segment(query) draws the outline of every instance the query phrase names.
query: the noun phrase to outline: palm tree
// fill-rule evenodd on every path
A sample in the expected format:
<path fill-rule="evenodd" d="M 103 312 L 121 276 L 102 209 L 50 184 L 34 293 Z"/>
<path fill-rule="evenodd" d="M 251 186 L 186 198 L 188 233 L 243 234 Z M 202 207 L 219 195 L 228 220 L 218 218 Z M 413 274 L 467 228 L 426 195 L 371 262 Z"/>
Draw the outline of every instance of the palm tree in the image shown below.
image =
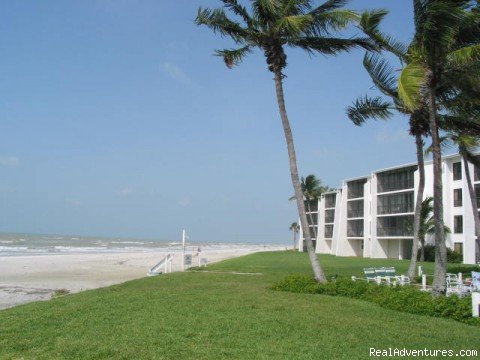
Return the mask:
<path fill-rule="evenodd" d="M 298 171 L 292 132 L 286 110 L 283 87 L 284 71 L 287 65 L 287 56 L 285 52 L 285 47 L 299 48 L 311 53 L 319 53 L 325 55 L 335 55 L 342 51 L 348 51 L 356 47 L 361 46 L 369 49 L 373 47 L 368 40 L 354 37 L 348 39 L 335 37 L 336 32 L 345 28 L 352 22 L 358 20 L 358 16 L 355 12 L 341 8 L 348 0 L 329 0 L 319 5 L 314 6 L 315 1 L 309 0 L 251 0 L 251 12 L 236 0 L 223 0 L 223 8 L 214 9 L 200 8 L 195 21 L 197 25 L 204 25 L 223 36 L 230 37 L 235 43 L 238 48 L 232 49 L 217 50 L 216 55 L 222 57 L 227 67 L 231 68 L 242 61 L 244 57 L 255 49 L 260 49 L 264 54 L 268 68 L 274 75 L 277 99 L 281 119 L 288 150 L 291 178 L 295 194 L 300 221 L 302 228 L 307 229 L 308 225 Z M 310 234 L 307 230 L 305 234 L 305 240 L 315 279 L 320 282 L 326 282 L 325 275 L 314 250 Z M 228 18 L 227 11 L 231 12 L 239 21 Z"/>
<path fill-rule="evenodd" d="M 313 219 L 312 211 L 311 206 L 314 202 L 318 202 L 318 201 L 323 193 L 329 191 L 334 190 L 327 186 L 323 186 L 321 180 L 316 178 L 315 174 L 310 174 L 305 178 L 301 177 L 301 185 L 303 196 L 305 200 L 306 212 L 308 213 L 309 221 L 309 225 L 313 225 L 313 233 L 315 240 L 317 237 L 317 233 Z M 294 200 L 296 199 L 295 195 L 288 200 Z"/>
<path fill-rule="evenodd" d="M 414 44 L 410 46 L 407 56 L 409 60 L 400 75 L 398 85 L 399 95 L 406 107 L 416 111 L 425 103 L 428 109 L 430 132 L 432 139 L 434 178 L 434 214 L 436 226 L 435 231 L 435 263 L 434 280 L 432 286 L 435 297 L 446 292 L 446 279 L 447 257 L 444 228 L 443 209 L 443 189 L 441 169 L 442 162 L 439 131 L 439 107 L 438 96 L 447 81 L 454 81 L 454 73 L 461 71 L 463 66 L 478 60 L 480 53 L 478 22 L 478 16 L 467 10 L 474 3 L 470 0 L 413 0 L 415 28 Z"/>
<path fill-rule="evenodd" d="M 414 277 L 416 268 L 419 238 L 420 214 L 425 184 L 425 174 L 423 150 L 424 142 L 422 138 L 428 136 L 428 118 L 426 109 L 410 110 L 402 103 L 395 85 L 399 82 L 394 70 L 387 61 L 376 54 L 367 52 L 364 58 L 363 64 L 370 76 L 376 88 L 386 97 L 390 99 L 389 103 L 380 97 L 371 98 L 367 96 L 357 98 L 353 105 L 347 107 L 347 115 L 355 125 L 362 126 L 369 118 L 387 120 L 393 115 L 392 110 L 409 117 L 410 133 L 415 139 L 419 177 L 419 183 L 415 206 L 413 229 L 413 236 L 411 260 L 408 272 L 410 278 Z M 400 64 L 404 64 L 408 61 L 407 54 L 407 47 L 390 36 L 382 33 L 379 29 L 380 24 L 387 12 L 366 12 L 362 14 L 360 25 L 363 31 L 383 50 L 396 57 Z"/>
<path fill-rule="evenodd" d="M 299 233 L 300 229 L 300 227 L 297 222 L 294 222 L 290 225 L 289 230 L 293 232 L 293 249 L 296 250 L 297 250 L 297 242 L 296 237 L 297 239 L 297 234 Z"/>
<path fill-rule="evenodd" d="M 424 252 L 426 235 L 435 235 L 435 220 L 433 214 L 434 209 L 432 204 L 434 199 L 431 197 L 427 197 L 422 201 L 420 214 L 419 221 L 420 226 L 419 229 L 420 253 L 419 261 L 425 261 L 425 254 Z M 450 228 L 444 225 L 444 231 L 446 234 L 451 232 Z"/>

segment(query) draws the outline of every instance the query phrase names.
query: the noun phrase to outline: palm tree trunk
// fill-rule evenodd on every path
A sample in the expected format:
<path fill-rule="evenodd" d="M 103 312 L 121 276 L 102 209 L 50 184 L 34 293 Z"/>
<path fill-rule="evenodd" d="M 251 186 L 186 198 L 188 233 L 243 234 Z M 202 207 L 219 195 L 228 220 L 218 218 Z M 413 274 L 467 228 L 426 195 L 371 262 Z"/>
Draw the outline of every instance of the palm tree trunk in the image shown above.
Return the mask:
<path fill-rule="evenodd" d="M 432 285 L 432 292 L 435 297 L 446 292 L 446 281 L 447 259 L 447 255 L 444 228 L 443 209 L 443 193 L 442 170 L 442 160 L 439 133 L 437 121 L 436 91 L 434 87 L 430 85 L 428 93 L 429 122 L 432 139 L 433 157 L 433 171 L 434 175 L 433 188 L 435 231 L 435 262 L 434 279 Z"/>
<path fill-rule="evenodd" d="M 419 261 L 422 262 L 426 261 L 425 260 L 425 253 L 424 249 L 425 245 L 425 240 L 424 236 L 421 236 L 420 239 L 421 246 L 420 253 L 420 257 Z"/>
<path fill-rule="evenodd" d="M 411 280 L 415 276 L 415 272 L 417 264 L 418 249 L 420 228 L 420 218 L 425 185 L 425 170 L 424 166 L 423 145 L 422 135 L 417 134 L 415 137 L 416 142 L 417 158 L 419 174 L 419 185 L 416 199 L 414 219 L 413 230 L 413 239 L 411 261 L 407 275 Z"/>
<path fill-rule="evenodd" d="M 308 254 L 310 259 L 315 279 L 319 282 L 327 282 L 324 273 L 317 256 L 314 250 L 309 228 L 303 200 L 303 195 L 299 178 L 298 173 L 293 137 L 285 106 L 281 71 L 277 70 L 275 73 L 275 80 L 277 100 L 281 117 L 283 127 L 288 150 L 290 168 L 291 178 L 294 189 L 297 205 L 301 226 L 302 226 Z"/>
<path fill-rule="evenodd" d="M 478 208 L 476 200 L 476 194 L 473 186 L 473 182 L 471 181 L 471 177 L 468 164 L 468 160 L 464 154 L 462 154 L 462 158 L 464 165 L 466 177 L 473 213 L 475 227 L 476 245 L 476 258 L 477 256 L 478 250 L 480 247 L 480 220 L 478 212 Z"/>
<path fill-rule="evenodd" d="M 310 200 L 306 200 L 306 204 L 307 209 L 306 210 L 308 213 L 308 217 L 310 221 L 310 223 L 313 227 L 313 234 L 316 241 L 317 235 L 317 234 L 314 221 L 313 220 L 313 216 L 311 210 L 310 204 Z"/>
<path fill-rule="evenodd" d="M 297 232 L 293 231 L 293 250 L 296 250 L 296 233 Z"/>

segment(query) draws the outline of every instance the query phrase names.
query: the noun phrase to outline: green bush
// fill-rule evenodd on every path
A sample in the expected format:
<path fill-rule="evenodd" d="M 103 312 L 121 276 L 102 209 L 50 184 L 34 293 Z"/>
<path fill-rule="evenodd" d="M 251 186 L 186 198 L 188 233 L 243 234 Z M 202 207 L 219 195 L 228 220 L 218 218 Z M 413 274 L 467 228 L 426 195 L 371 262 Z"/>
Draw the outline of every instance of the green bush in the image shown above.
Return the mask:
<path fill-rule="evenodd" d="M 449 248 L 447 248 L 447 261 L 450 263 L 461 263 L 463 260 L 463 255 Z M 435 246 L 433 245 L 428 244 L 423 247 L 425 261 L 428 262 L 434 262 L 435 260 Z M 418 259 L 419 260 L 420 258 L 420 252 L 419 250 Z"/>
<path fill-rule="evenodd" d="M 353 281 L 347 278 L 343 277 L 338 278 L 334 281 L 323 284 L 317 283 L 312 277 L 304 275 L 292 275 L 276 283 L 272 286 L 272 290 L 302 293 L 319 294 L 333 296 L 341 296 L 373 302 L 385 308 L 415 314 L 448 318 L 467 323 L 476 326 L 480 326 L 480 319 L 476 318 L 472 318 L 471 309 L 471 299 L 468 297 L 464 298 L 460 298 L 454 295 L 448 297 L 444 296 L 433 298 L 430 293 L 420 291 L 413 286 L 399 286 L 395 287 L 370 283 L 363 281 Z"/>
<path fill-rule="evenodd" d="M 452 250 L 448 248 L 447 249 L 447 262 L 452 263 L 462 263 L 463 261 L 463 255 L 458 252 Z"/>
<path fill-rule="evenodd" d="M 462 273 L 464 277 L 471 277 L 471 272 L 473 271 L 480 272 L 480 265 L 449 265 L 447 271 L 450 273 L 459 274 L 457 273 Z"/>
<path fill-rule="evenodd" d="M 434 262 L 435 260 L 435 247 L 436 246 L 427 244 L 423 247 L 424 257 L 425 260 L 423 261 L 430 262 Z M 418 257 L 418 261 L 420 258 L 420 252 L 421 250 L 419 249 Z"/>

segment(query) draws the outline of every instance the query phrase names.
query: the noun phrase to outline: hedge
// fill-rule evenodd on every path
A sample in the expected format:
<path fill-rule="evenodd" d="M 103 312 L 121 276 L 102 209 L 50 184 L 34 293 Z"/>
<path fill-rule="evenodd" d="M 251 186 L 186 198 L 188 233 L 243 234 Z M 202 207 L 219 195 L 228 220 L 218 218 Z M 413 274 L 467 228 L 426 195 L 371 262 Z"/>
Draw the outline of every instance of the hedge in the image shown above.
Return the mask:
<path fill-rule="evenodd" d="M 471 297 L 458 298 L 457 295 L 433 297 L 430 293 L 421 291 L 413 286 L 398 286 L 396 287 L 376 284 L 363 281 L 353 281 L 347 278 L 339 278 L 324 284 L 317 283 L 312 277 L 305 275 L 291 275 L 273 285 L 271 289 L 279 291 L 285 291 L 299 293 L 319 294 L 333 296 L 340 296 L 372 302 L 388 309 L 414 314 L 448 318 L 476 326 L 480 326 L 480 318 L 472 318 L 471 305 Z"/>

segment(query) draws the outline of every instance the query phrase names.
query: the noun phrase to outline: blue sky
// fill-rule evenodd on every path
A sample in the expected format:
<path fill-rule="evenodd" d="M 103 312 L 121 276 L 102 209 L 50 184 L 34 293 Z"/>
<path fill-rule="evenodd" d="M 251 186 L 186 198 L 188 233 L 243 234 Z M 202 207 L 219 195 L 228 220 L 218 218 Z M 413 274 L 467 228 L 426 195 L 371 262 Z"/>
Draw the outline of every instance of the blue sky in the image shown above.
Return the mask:
<path fill-rule="evenodd" d="M 41 1 L 0 1 L 0 208 L 0 231 L 177 239 L 183 226 L 187 228 L 192 240 L 217 241 L 290 242 L 289 224 L 296 219 L 295 206 L 287 201 L 292 193 L 286 148 L 276 102 L 272 74 L 268 72 L 262 54 L 255 52 L 239 67 L 229 70 L 212 53 L 215 48 L 230 47 L 233 43 L 193 24 L 198 6 L 215 7 L 221 3 L 215 0 L 141 1 L 127 0 Z M 313 173 L 332 187 L 340 186 L 342 179 L 368 174 L 374 169 L 415 161 L 414 145 L 407 133 L 406 119 L 398 117 L 387 123 L 370 123 L 361 128 L 354 127 L 346 118 L 345 109 L 357 96 L 375 92 L 362 66 L 363 51 L 359 50 L 333 58 L 308 55 L 297 50 L 289 50 L 285 86 L 287 106 L 295 136 L 300 173 L 304 175 Z M 411 1 L 354 0 L 349 6 L 356 9 L 385 8 L 391 10 L 383 28 L 403 40 L 408 40 L 412 34 Z"/>

